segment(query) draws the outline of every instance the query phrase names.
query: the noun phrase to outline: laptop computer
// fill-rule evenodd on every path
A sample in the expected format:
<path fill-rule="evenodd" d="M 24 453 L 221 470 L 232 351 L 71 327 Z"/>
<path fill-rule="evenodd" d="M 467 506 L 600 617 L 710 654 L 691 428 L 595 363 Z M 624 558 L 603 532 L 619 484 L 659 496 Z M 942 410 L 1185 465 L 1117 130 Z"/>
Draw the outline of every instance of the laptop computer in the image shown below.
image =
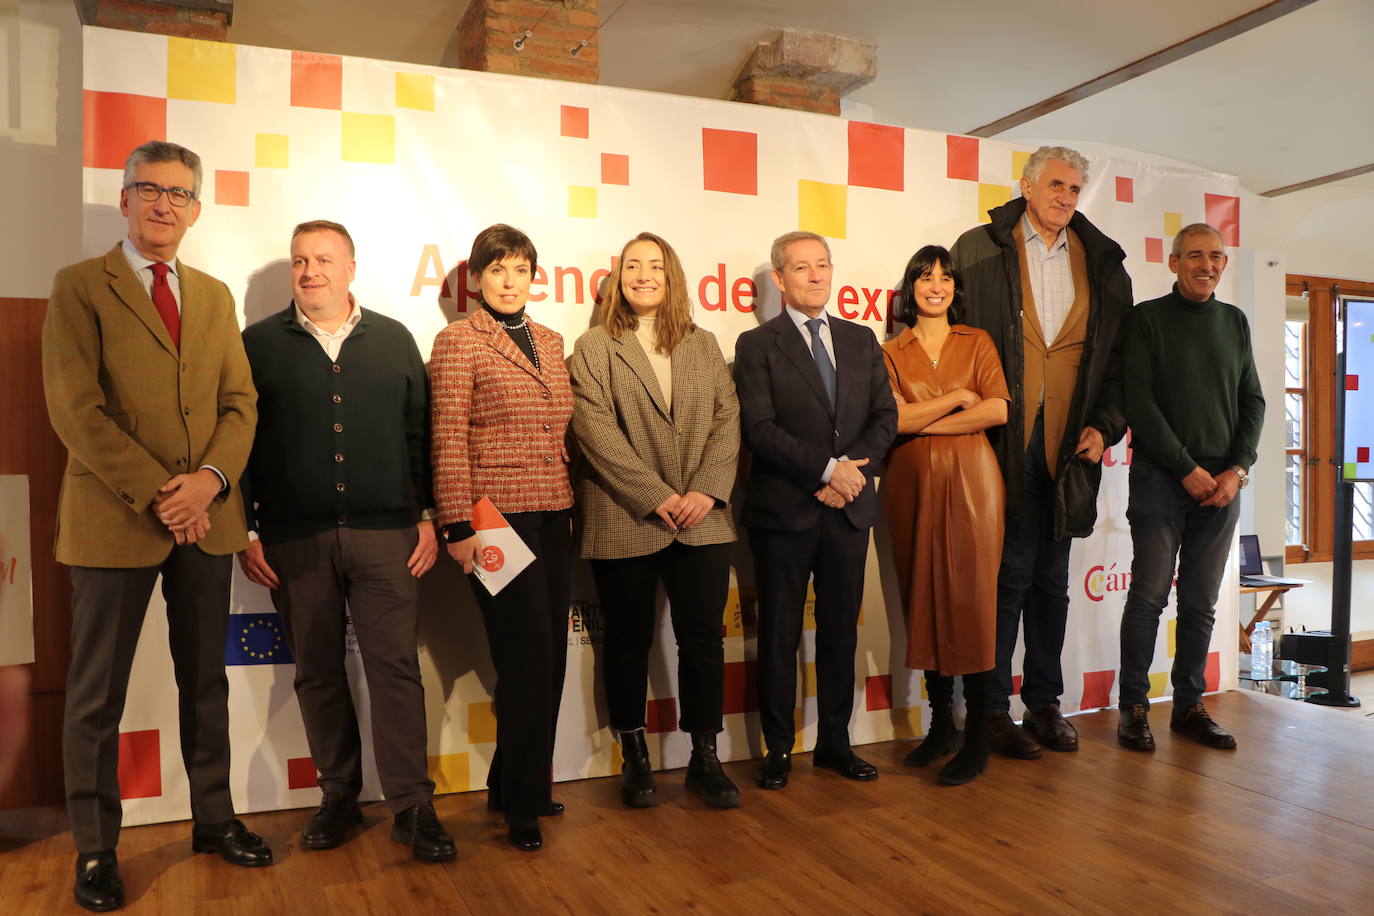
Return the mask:
<path fill-rule="evenodd" d="M 1258 536 L 1253 534 L 1240 535 L 1240 586 L 1245 587 L 1304 585 L 1308 580 L 1279 577 L 1264 574 L 1261 551 Z"/>

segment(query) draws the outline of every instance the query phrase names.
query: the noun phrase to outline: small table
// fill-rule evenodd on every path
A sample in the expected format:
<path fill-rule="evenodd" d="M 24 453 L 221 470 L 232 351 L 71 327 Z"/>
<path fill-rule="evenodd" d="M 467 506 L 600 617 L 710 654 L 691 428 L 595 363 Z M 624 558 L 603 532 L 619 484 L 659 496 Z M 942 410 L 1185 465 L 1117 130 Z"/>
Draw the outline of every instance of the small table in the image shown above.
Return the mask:
<path fill-rule="evenodd" d="M 1239 590 L 1240 594 L 1254 594 L 1267 593 L 1267 596 L 1257 608 L 1248 625 L 1240 627 L 1240 637 L 1239 648 L 1242 653 L 1249 653 L 1251 646 L 1251 634 L 1256 624 L 1265 618 L 1280 596 L 1293 589 L 1302 587 L 1302 583 L 1256 586 L 1241 586 Z"/>
<path fill-rule="evenodd" d="M 1270 672 L 1257 675 L 1251 671 L 1250 654 L 1242 653 L 1239 657 L 1239 680 L 1251 682 L 1252 689 L 1289 698 L 1303 700 L 1310 696 L 1327 692 L 1324 687 L 1309 686 L 1306 679 L 1310 675 L 1328 670 L 1322 666 L 1302 664 L 1294 661 L 1275 658 Z"/>

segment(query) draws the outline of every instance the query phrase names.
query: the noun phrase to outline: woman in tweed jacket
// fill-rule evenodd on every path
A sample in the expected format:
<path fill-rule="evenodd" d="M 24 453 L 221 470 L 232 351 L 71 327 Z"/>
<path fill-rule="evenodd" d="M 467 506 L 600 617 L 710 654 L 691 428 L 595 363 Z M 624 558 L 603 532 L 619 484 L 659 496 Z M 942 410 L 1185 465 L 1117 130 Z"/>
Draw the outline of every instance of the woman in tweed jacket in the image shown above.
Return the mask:
<path fill-rule="evenodd" d="M 488 808 L 504 811 L 512 844 L 528 852 L 543 846 L 537 817 L 563 811 L 550 795 L 555 729 L 564 680 L 569 589 L 571 493 L 564 436 L 573 407 L 561 335 L 528 319 L 524 310 L 538 256 L 527 235 L 501 223 L 483 230 L 474 241 L 467 268 L 480 285 L 482 304 L 468 319 L 452 323 L 435 338 L 431 362 L 434 481 L 441 528 L 450 555 L 470 574 L 478 544 L 471 525 L 473 503 L 487 496 L 533 552 L 536 560 L 494 597 L 476 580 L 470 583 L 482 613 L 496 675 L 494 709 L 497 721 L 497 745 L 488 776 Z"/>
<path fill-rule="evenodd" d="M 722 729 L 723 685 L 722 617 L 728 589 L 730 543 L 736 539 L 727 503 L 735 478 L 740 438 L 735 387 L 714 336 L 693 324 L 684 273 L 673 249 L 662 238 L 643 232 L 625 246 L 610 278 L 598 325 L 578 338 L 571 365 L 574 400 L 573 428 L 583 457 L 578 484 L 580 555 L 590 559 L 605 617 L 604 679 L 613 729 L 619 734 L 623 750 L 622 799 L 633 808 L 655 805 L 657 797 L 645 739 L 648 660 L 656 619 L 656 591 L 661 580 L 667 592 L 678 650 L 680 727 L 691 734 L 693 748 L 685 783 L 714 808 L 738 806 L 739 790 L 723 772 L 716 754 L 716 736 Z"/>

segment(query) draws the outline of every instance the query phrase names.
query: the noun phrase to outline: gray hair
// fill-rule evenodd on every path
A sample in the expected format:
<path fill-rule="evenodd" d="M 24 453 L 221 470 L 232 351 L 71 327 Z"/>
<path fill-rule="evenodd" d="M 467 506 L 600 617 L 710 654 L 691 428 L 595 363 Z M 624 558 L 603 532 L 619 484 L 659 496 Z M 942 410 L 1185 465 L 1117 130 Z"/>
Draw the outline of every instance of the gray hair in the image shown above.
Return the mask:
<path fill-rule="evenodd" d="M 1089 162 L 1083 155 L 1075 150 L 1060 146 L 1041 146 L 1030 155 L 1023 168 L 1022 176 L 1033 183 L 1037 181 L 1047 163 L 1053 160 L 1063 161 L 1072 168 L 1081 172 L 1083 176 L 1083 184 L 1087 184 L 1089 177 Z"/>
<path fill-rule="evenodd" d="M 194 180 L 193 193 L 199 198 L 203 177 L 201 159 L 198 154 L 180 145 L 164 141 L 153 140 L 144 143 L 133 150 L 127 158 L 124 170 L 123 186 L 127 187 L 135 181 L 135 173 L 138 165 L 166 162 L 180 162 L 192 171 Z"/>
<path fill-rule="evenodd" d="M 1207 233 L 1213 234 L 1221 244 L 1225 254 L 1226 245 L 1225 240 L 1220 230 L 1205 222 L 1197 222 L 1183 227 L 1175 236 L 1172 242 L 1171 255 L 1176 258 L 1182 254 L 1185 238 L 1192 235 Z"/>
<path fill-rule="evenodd" d="M 783 256 L 787 247 L 793 243 L 806 240 L 812 240 L 820 242 L 825 247 L 827 259 L 831 258 L 830 248 L 825 238 L 818 234 L 807 231 L 793 231 L 776 238 L 772 244 L 770 255 L 770 262 L 773 269 L 781 271 L 784 266 Z"/>

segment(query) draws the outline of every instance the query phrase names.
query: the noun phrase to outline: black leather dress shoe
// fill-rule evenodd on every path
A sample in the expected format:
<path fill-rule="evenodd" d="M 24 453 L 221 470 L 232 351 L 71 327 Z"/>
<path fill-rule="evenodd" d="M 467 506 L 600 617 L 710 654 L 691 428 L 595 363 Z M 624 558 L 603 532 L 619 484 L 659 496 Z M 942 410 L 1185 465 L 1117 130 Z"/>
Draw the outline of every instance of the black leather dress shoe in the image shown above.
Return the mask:
<path fill-rule="evenodd" d="M 540 850 L 542 846 L 542 836 L 537 819 L 532 819 L 528 821 L 517 821 L 510 824 L 508 834 L 508 839 L 511 845 L 522 851 L 531 852 Z"/>
<path fill-rule="evenodd" d="M 790 752 L 782 751 L 774 751 L 770 750 L 762 762 L 756 778 L 756 784 L 761 788 L 769 790 L 781 789 L 787 785 L 791 766 Z"/>
<path fill-rule="evenodd" d="M 1156 749 L 1156 743 L 1149 725 L 1147 711 L 1143 704 L 1133 704 L 1121 712 L 1117 731 L 1118 743 L 1124 748 L 1136 751 L 1152 751 Z"/>
<path fill-rule="evenodd" d="M 79 854 L 76 861 L 76 878 L 74 888 L 74 897 L 77 904 L 86 909 L 99 912 L 110 911 L 120 908 L 124 901 L 124 890 L 114 849 L 91 853 Z"/>
<path fill-rule="evenodd" d="M 1026 730 L 1017 727 L 1006 710 L 995 710 L 989 714 L 989 746 L 992 751 L 1001 755 L 1017 759 L 1038 759 L 1041 755 L 1041 747 Z"/>
<path fill-rule="evenodd" d="M 561 816 L 565 811 L 565 807 L 564 803 L 552 799 L 546 812 L 542 816 Z M 500 801 L 494 798 L 489 789 L 487 803 L 487 810 L 491 812 L 500 812 L 504 810 L 504 807 Z"/>
<path fill-rule="evenodd" d="M 1219 749 L 1235 749 L 1237 744 L 1233 735 L 1222 728 L 1212 720 L 1203 703 L 1199 702 L 1181 709 L 1176 707 L 1171 714 L 1171 730 L 1182 734 L 1208 747 Z"/>
<path fill-rule="evenodd" d="M 859 781 L 872 781 L 878 779 L 878 773 L 876 768 L 856 755 L 851 748 L 840 752 L 831 752 L 818 749 L 814 751 L 812 761 L 814 766 L 835 770 L 848 779 Z"/>
<path fill-rule="evenodd" d="M 318 811 L 309 818 L 302 831 L 301 844 L 304 848 L 320 850 L 334 848 L 342 842 L 345 832 L 362 821 L 362 814 L 354 797 L 329 793 L 325 795 Z"/>
<path fill-rule="evenodd" d="M 1077 732 L 1073 725 L 1061 714 L 1058 703 L 1049 703 L 1035 709 L 1027 709 L 1022 722 L 1022 728 L 1030 732 L 1041 747 L 1060 752 L 1070 752 L 1078 750 L 1079 744 Z"/>
<path fill-rule="evenodd" d="M 221 824 L 209 825 L 197 824 L 192 827 L 192 849 L 198 853 L 217 853 L 226 861 L 235 865 L 250 867 L 265 866 L 273 863 L 272 851 L 261 837 L 249 831 L 240 820 L 235 819 Z"/>
<path fill-rule="evenodd" d="M 411 846 L 413 858 L 423 862 L 440 862 L 456 859 L 456 847 L 453 840 L 440 823 L 431 803 L 410 807 L 395 815 L 391 835 L 393 840 Z"/>

